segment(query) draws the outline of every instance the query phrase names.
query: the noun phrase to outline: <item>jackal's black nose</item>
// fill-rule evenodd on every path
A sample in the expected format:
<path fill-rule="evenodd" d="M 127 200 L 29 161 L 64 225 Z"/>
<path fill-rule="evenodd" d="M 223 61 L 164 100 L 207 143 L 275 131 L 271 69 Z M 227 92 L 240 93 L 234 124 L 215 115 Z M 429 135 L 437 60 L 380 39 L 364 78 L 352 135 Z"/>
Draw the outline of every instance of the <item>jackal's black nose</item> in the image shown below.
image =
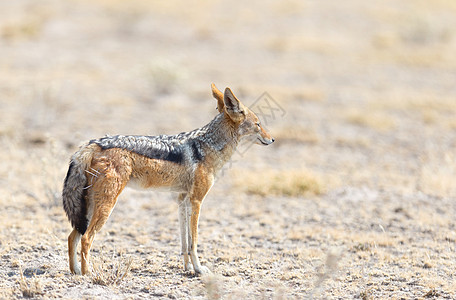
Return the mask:
<path fill-rule="evenodd" d="M 276 141 L 274 140 L 276 139 L 272 138 L 272 142 Z"/>

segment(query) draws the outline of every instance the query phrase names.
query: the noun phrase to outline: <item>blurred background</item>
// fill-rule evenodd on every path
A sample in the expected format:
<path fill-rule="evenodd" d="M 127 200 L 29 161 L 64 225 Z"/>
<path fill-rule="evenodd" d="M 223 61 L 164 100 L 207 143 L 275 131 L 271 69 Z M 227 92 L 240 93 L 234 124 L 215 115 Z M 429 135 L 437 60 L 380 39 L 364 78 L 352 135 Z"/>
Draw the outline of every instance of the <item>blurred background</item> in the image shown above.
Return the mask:
<path fill-rule="evenodd" d="M 84 140 L 109 134 L 148 134 L 175 133 L 203 126 L 215 115 L 215 102 L 210 95 L 210 82 L 222 89 L 229 85 L 246 105 L 253 103 L 265 90 L 287 113 L 277 118 L 268 126 L 278 142 L 269 149 L 254 148 L 243 163 L 261 156 L 262 169 L 307 168 L 337 184 L 397 185 L 397 188 L 416 189 L 446 194 L 453 193 L 454 163 L 453 139 L 455 130 L 456 28 L 456 5 L 451 1 L 345 1 L 341 4 L 330 1 L 256 1 L 235 5 L 228 1 L 173 2 L 128 1 L 3 1 L 0 19 L 0 139 L 31 151 L 52 139 L 69 154 Z M 2 157 L 13 155 L 3 150 Z"/>
<path fill-rule="evenodd" d="M 282 198 L 285 211 L 292 206 L 300 227 L 311 218 L 323 222 L 325 217 L 317 214 L 304 217 L 303 199 L 318 199 L 327 210 L 334 199 L 373 200 L 383 191 L 407 200 L 398 213 L 418 205 L 416 195 L 423 196 L 431 207 L 440 211 L 427 217 L 427 226 L 440 219 L 440 226 L 454 229 L 455 205 L 448 198 L 456 195 L 456 118 L 456 2 L 451 0 L 321 1 L 243 1 L 242 5 L 229 1 L 52 0 L 38 1 L 0 1 L 0 200 L 5 218 L 22 217 L 24 207 L 53 217 L 56 224 L 44 225 L 54 227 L 66 220 L 60 206 L 60 191 L 70 156 L 83 141 L 109 134 L 133 134 L 144 135 L 173 134 L 203 126 L 216 115 L 216 102 L 211 96 L 210 85 L 213 81 L 221 90 L 229 86 L 247 106 L 262 107 L 269 117 L 267 126 L 277 142 L 268 147 L 251 146 L 247 151 L 236 154 L 224 170 L 208 201 L 208 208 L 217 208 L 217 200 L 225 193 L 259 197 L 250 199 Z M 4 221 L 3 240 L 15 240 L 14 221 Z M 267 109 L 263 92 L 279 113 Z M 293 242 L 298 244 L 308 236 L 301 232 Z M 65 240 L 66 229 L 55 234 Z M 441 201 L 435 208 L 431 196 Z M 258 201 L 259 209 L 269 205 Z"/>

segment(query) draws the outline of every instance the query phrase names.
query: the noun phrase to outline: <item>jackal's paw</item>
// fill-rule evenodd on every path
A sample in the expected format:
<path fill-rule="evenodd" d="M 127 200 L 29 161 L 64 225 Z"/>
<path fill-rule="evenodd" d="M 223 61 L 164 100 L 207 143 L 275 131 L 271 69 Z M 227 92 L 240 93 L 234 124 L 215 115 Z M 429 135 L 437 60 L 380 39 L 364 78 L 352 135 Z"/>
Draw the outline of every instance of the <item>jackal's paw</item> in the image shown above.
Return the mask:
<path fill-rule="evenodd" d="M 199 269 L 195 269 L 195 274 L 204 276 L 205 275 L 209 275 L 213 273 L 208 269 L 208 268 L 204 266 L 200 266 L 200 268 Z"/>
<path fill-rule="evenodd" d="M 73 274 L 78 275 L 82 275 L 82 273 L 80 269 L 79 270 L 75 270 L 75 272 L 73 272 Z"/>
<path fill-rule="evenodd" d="M 193 265 L 190 261 L 189 263 L 188 263 L 184 266 L 184 270 L 187 271 L 192 271 L 194 270 Z"/>
<path fill-rule="evenodd" d="M 70 268 L 70 272 L 75 275 L 82 275 L 82 273 L 80 267 L 76 267 L 78 266 L 74 267 L 74 269 Z"/>

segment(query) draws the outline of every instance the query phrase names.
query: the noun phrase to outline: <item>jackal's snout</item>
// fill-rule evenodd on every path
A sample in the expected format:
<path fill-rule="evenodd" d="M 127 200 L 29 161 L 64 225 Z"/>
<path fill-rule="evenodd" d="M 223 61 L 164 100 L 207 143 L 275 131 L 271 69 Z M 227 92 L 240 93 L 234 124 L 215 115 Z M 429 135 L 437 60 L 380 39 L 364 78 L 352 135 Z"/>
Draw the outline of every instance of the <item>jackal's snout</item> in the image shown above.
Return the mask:
<path fill-rule="evenodd" d="M 260 125 L 259 124 L 260 130 L 258 136 L 257 134 L 257 138 L 256 142 L 257 144 L 266 146 L 271 144 L 276 140 Z"/>
<path fill-rule="evenodd" d="M 274 138 L 269 139 L 259 138 L 257 140 L 258 142 L 256 143 L 262 145 L 266 146 L 271 144 L 275 141 Z"/>

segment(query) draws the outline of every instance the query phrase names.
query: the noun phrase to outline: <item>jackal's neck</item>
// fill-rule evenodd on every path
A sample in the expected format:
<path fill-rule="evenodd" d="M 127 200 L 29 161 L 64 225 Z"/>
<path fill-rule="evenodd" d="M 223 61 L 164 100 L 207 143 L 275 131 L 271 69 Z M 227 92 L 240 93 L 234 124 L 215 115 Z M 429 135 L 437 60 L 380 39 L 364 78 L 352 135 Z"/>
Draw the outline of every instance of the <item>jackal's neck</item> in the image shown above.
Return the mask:
<path fill-rule="evenodd" d="M 239 140 L 235 124 L 226 117 L 223 112 L 215 117 L 212 121 L 202 128 L 200 139 L 204 144 L 208 158 L 216 160 L 219 168 L 226 162 L 229 160 L 234 153 L 238 144 Z"/>

